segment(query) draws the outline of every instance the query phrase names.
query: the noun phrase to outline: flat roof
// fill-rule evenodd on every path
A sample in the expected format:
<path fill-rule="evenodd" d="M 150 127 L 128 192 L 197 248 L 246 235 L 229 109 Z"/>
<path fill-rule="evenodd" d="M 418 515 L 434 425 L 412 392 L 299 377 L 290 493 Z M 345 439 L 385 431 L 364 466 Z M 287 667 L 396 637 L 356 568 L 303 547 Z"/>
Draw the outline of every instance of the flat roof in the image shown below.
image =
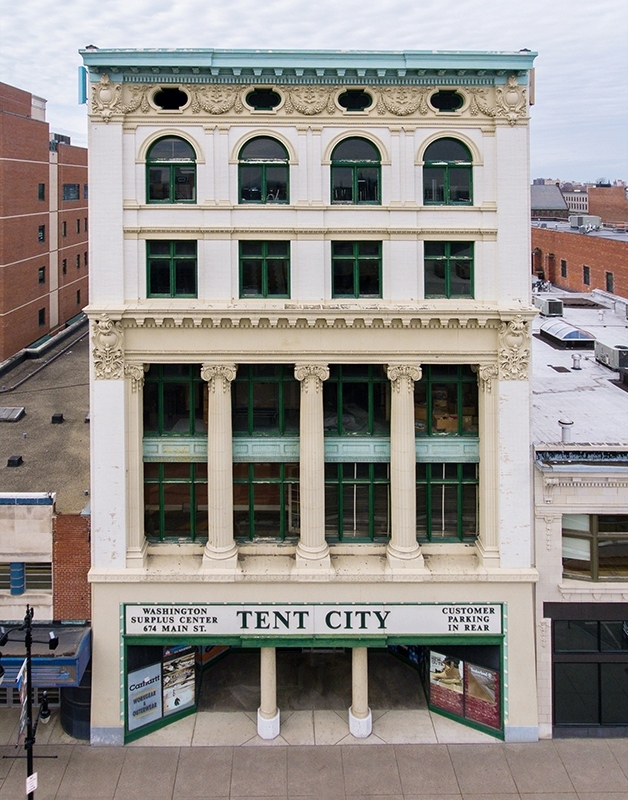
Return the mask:
<path fill-rule="evenodd" d="M 628 224 L 625 230 L 616 230 L 612 228 L 605 227 L 601 227 L 597 230 L 592 230 L 587 233 L 583 233 L 577 228 L 572 227 L 568 221 L 550 221 L 534 220 L 531 224 L 533 228 L 581 236 L 585 236 L 589 238 L 597 238 L 628 243 Z M 570 212 L 569 216 L 582 216 L 587 217 L 593 215 L 575 212 Z"/>

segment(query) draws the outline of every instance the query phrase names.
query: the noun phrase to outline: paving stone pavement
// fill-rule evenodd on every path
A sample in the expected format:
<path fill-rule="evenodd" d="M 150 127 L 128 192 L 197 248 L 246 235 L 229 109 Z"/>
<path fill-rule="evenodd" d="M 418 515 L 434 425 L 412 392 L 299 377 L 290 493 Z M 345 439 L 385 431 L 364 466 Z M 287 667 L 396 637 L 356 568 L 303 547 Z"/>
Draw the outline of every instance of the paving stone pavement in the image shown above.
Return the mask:
<path fill-rule="evenodd" d="M 86 744 L 35 744 L 35 765 L 39 780 L 35 800 L 212 800 L 272 798 L 276 800 L 502 800 L 628 800 L 628 738 L 555 740 L 526 744 L 382 744 L 375 746 L 340 745 L 252 747 L 173 747 L 161 746 L 91 747 Z M 26 764 L 22 750 L 7 744 L 0 747 L 0 800 L 18 800 L 25 797 Z"/>

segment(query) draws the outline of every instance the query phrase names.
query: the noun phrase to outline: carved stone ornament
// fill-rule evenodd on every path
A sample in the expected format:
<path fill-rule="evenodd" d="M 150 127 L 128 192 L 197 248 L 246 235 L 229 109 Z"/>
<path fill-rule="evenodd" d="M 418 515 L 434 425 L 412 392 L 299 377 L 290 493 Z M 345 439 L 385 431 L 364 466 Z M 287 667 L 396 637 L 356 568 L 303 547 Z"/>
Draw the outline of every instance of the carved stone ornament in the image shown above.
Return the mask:
<path fill-rule="evenodd" d="M 141 363 L 126 362 L 124 366 L 124 373 L 125 377 L 130 378 L 131 382 L 132 392 L 136 392 L 144 386 L 144 375 L 148 368 L 148 365 Z"/>
<path fill-rule="evenodd" d="M 124 365 L 122 344 L 123 340 L 123 330 L 120 322 L 114 322 L 107 315 L 103 315 L 93 323 L 92 344 L 92 355 L 94 367 L 94 374 L 96 379 L 122 379 L 124 375 Z"/>
<path fill-rule="evenodd" d="M 505 117 L 511 126 L 520 118 L 526 116 L 526 92 L 525 88 L 519 85 L 515 76 L 511 75 L 508 79 L 505 87 L 497 87 L 496 93 L 497 111 L 497 115 Z"/>
<path fill-rule="evenodd" d="M 421 115 L 427 115 L 430 109 L 426 101 L 427 88 L 403 87 L 381 88 L 377 108 L 379 115 L 388 112 L 397 116 L 407 116 L 414 113 L 418 110 Z"/>
<path fill-rule="evenodd" d="M 406 378 L 405 384 L 408 391 L 413 392 L 414 388 L 414 382 L 421 380 L 422 371 L 420 366 L 416 365 L 389 365 L 387 368 L 387 378 L 391 381 L 393 389 L 399 393 L 403 382 L 401 379 Z"/>
<path fill-rule="evenodd" d="M 496 364 L 479 364 L 471 367 L 478 377 L 478 383 L 481 390 L 490 393 L 492 389 L 492 380 L 498 377 L 498 369 Z"/>
<path fill-rule="evenodd" d="M 100 78 L 99 82 L 93 86 L 92 93 L 92 109 L 93 113 L 100 114 L 105 123 L 108 123 L 113 115 L 121 112 L 120 104 L 121 84 L 112 82 L 107 73 L 103 73 Z"/>
<path fill-rule="evenodd" d="M 324 365 L 296 364 L 294 370 L 295 378 L 303 384 L 305 392 L 308 392 L 310 388 L 313 388 L 317 394 L 320 390 L 323 382 L 329 378 L 330 371 L 328 367 Z"/>
<path fill-rule="evenodd" d="M 552 548 L 553 532 L 553 528 L 554 524 L 558 521 L 558 517 L 549 517 L 547 516 L 543 518 L 546 526 L 546 549 L 550 552 Z"/>
<path fill-rule="evenodd" d="M 551 629 L 551 620 L 544 618 L 539 621 L 538 626 L 539 624 L 540 643 L 542 648 L 544 649 L 547 647 L 549 640 L 549 636 Z"/>
<path fill-rule="evenodd" d="M 147 113 L 152 109 L 148 101 L 148 91 L 154 87 L 147 85 L 135 85 L 128 87 L 131 95 L 129 102 L 121 106 L 122 113 L 132 113 L 140 109 L 142 113 Z"/>
<path fill-rule="evenodd" d="M 217 85 L 216 86 L 198 87 L 196 86 L 184 87 L 192 96 L 191 108 L 192 112 L 196 114 L 202 111 L 211 114 L 217 115 L 227 113 L 233 109 L 238 114 L 242 112 L 244 107 L 240 99 L 241 86 Z"/>
<path fill-rule="evenodd" d="M 499 334 L 499 379 L 514 379 L 527 380 L 530 358 L 530 350 L 529 346 L 530 338 L 529 324 L 524 321 L 522 315 L 517 315 L 514 319 L 500 324 Z"/>
<path fill-rule="evenodd" d="M 339 87 L 301 86 L 297 87 L 287 86 L 280 87 L 286 96 L 284 107 L 285 112 L 289 114 L 296 111 L 307 116 L 312 116 L 321 113 L 325 111 L 329 114 L 333 114 L 337 111 L 334 101 L 334 96 Z"/>
<path fill-rule="evenodd" d="M 215 392 L 217 381 L 220 381 L 223 392 L 227 392 L 229 388 L 229 384 L 235 379 L 237 372 L 237 365 L 233 364 L 222 364 L 220 365 L 202 365 L 201 372 L 201 378 L 209 384 L 211 391 Z"/>

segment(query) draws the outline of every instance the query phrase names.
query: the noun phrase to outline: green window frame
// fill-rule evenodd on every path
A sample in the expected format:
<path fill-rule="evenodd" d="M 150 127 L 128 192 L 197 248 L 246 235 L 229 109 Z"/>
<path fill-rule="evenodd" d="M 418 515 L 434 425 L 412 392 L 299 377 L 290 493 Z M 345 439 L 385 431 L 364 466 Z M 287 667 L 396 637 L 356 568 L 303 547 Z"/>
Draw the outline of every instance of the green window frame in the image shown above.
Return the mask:
<path fill-rule="evenodd" d="M 192 298 L 197 298 L 197 242 L 193 240 L 147 240 L 147 297 Z"/>
<path fill-rule="evenodd" d="M 359 365 L 330 365 L 330 376 L 323 384 L 324 422 L 324 435 L 335 436 L 375 436 L 388 437 L 390 433 L 390 384 L 383 365 Z"/>
<path fill-rule="evenodd" d="M 422 365 L 422 378 L 414 384 L 415 430 L 417 436 L 478 436 L 478 388 L 477 377 L 469 365 L 428 365 Z"/>
<path fill-rule="evenodd" d="M 196 154 L 194 148 L 186 141 L 179 137 L 163 137 L 155 142 L 148 151 L 146 162 L 146 193 L 147 203 L 153 204 L 196 203 Z"/>
<path fill-rule="evenodd" d="M 476 540 L 478 528 L 478 464 L 470 462 L 466 463 L 436 463 L 416 462 L 416 523 L 417 537 L 420 541 L 437 542 L 467 542 Z"/>
<path fill-rule="evenodd" d="M 381 205 L 381 156 L 376 146 L 366 139 L 358 137 L 343 139 L 334 149 L 331 158 L 331 203 L 345 205 L 349 204 L 372 205 Z"/>
<path fill-rule="evenodd" d="M 424 205 L 471 205 L 473 201 L 472 170 L 472 157 L 470 151 L 462 142 L 452 138 L 441 138 L 431 143 L 426 149 L 424 155 L 423 178 Z"/>
<path fill-rule="evenodd" d="M 628 577 L 628 514 L 569 514 L 562 517 L 562 553 L 563 573 L 565 577 L 594 581 L 626 581 Z"/>
<path fill-rule="evenodd" d="M 208 533 L 208 508 L 207 463 L 158 462 L 144 464 L 144 530 L 147 539 L 157 541 L 173 540 L 186 541 L 206 540 Z"/>
<path fill-rule="evenodd" d="M 387 540 L 390 535 L 390 464 L 386 462 L 378 463 L 355 462 L 351 463 L 325 463 L 325 521 L 326 537 L 331 540 L 357 542 L 362 541 Z"/>
<path fill-rule="evenodd" d="M 347 242 L 333 241 L 332 246 L 332 297 L 375 298 L 382 298 L 382 243 L 374 241 L 359 241 Z"/>
<path fill-rule="evenodd" d="M 426 298 L 461 298 L 474 296 L 474 242 L 446 242 L 424 241 L 424 286 Z"/>
<path fill-rule="evenodd" d="M 266 297 L 290 298 L 290 241 L 256 241 L 244 240 L 239 242 L 239 276 L 240 298 Z"/>
<path fill-rule="evenodd" d="M 200 364 L 151 364 L 145 375 L 143 398 L 143 411 L 144 433 L 159 436 L 194 436 L 207 433 L 207 383 L 200 377 Z"/>
<path fill-rule="evenodd" d="M 247 142 L 241 149 L 239 155 L 238 178 L 239 183 L 238 194 L 240 204 L 289 204 L 289 155 L 283 144 L 271 137 L 255 137 Z"/>
<path fill-rule="evenodd" d="M 233 466 L 234 512 L 234 532 L 236 538 L 252 541 L 262 539 L 283 540 L 298 536 L 300 527 L 299 464 L 274 462 L 258 463 L 235 462 Z"/>
<path fill-rule="evenodd" d="M 300 395 L 300 382 L 294 377 L 294 365 L 241 365 L 232 384 L 231 396 L 232 400 L 232 423 L 234 436 L 278 436 L 299 434 Z"/>

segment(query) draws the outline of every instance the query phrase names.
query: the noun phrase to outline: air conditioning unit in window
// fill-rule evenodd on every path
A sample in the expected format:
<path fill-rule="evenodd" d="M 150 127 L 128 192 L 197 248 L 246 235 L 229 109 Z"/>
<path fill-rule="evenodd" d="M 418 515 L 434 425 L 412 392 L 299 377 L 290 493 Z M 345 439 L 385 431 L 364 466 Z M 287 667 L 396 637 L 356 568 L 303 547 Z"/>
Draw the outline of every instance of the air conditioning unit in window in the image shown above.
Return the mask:
<path fill-rule="evenodd" d="M 608 345 L 596 340 L 595 345 L 595 356 L 596 360 L 613 370 L 618 371 L 622 369 L 628 369 L 628 346 L 624 345 Z"/>
<path fill-rule="evenodd" d="M 541 316 L 550 317 L 563 317 L 563 302 L 559 299 L 553 299 L 536 295 L 533 301 L 535 306 L 539 308 Z"/>

